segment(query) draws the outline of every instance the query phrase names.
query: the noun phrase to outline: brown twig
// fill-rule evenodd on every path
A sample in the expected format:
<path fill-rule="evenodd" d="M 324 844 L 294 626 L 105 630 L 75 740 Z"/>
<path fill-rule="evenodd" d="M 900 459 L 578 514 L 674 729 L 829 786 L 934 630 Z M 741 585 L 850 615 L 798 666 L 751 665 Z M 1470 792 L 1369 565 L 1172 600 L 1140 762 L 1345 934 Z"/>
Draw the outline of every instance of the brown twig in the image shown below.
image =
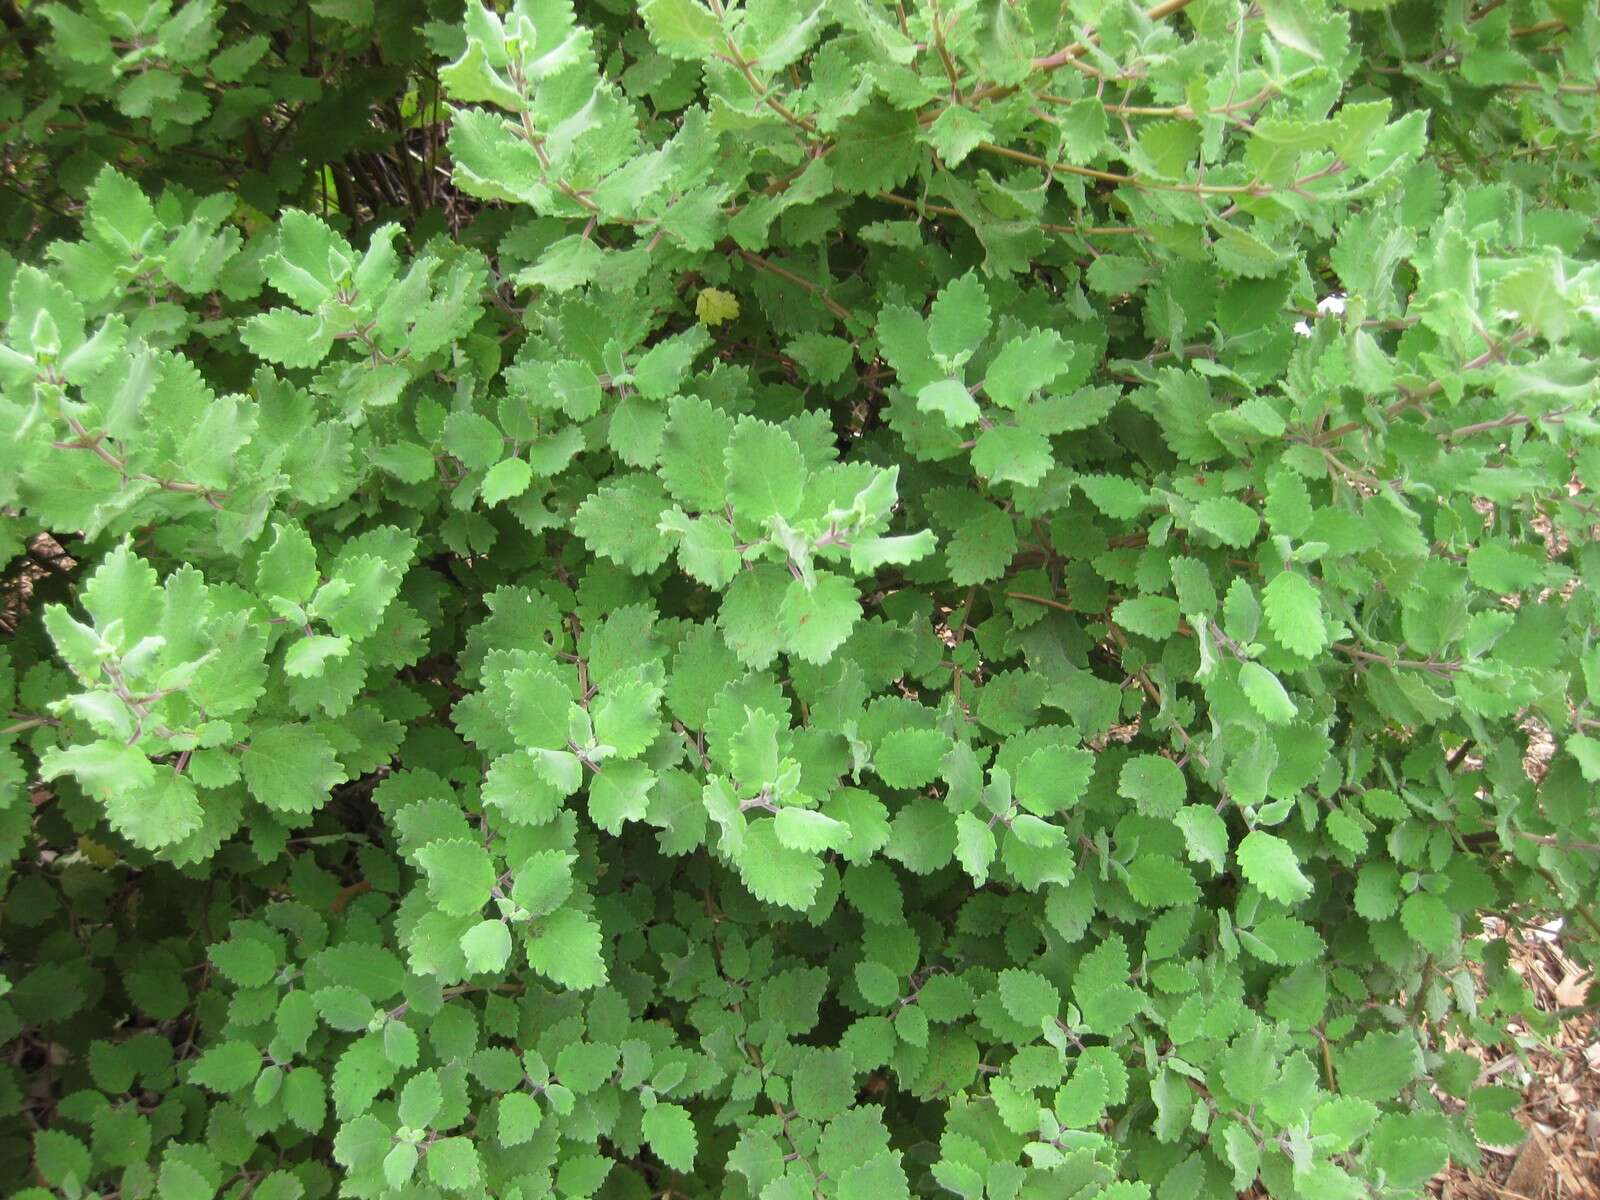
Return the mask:
<path fill-rule="evenodd" d="M 848 321 L 854 317 L 851 311 L 828 295 L 824 287 L 772 262 L 768 259 L 739 247 L 737 252 L 743 260 L 752 266 L 770 273 L 806 290 L 813 295 L 835 316 L 841 320 Z"/>

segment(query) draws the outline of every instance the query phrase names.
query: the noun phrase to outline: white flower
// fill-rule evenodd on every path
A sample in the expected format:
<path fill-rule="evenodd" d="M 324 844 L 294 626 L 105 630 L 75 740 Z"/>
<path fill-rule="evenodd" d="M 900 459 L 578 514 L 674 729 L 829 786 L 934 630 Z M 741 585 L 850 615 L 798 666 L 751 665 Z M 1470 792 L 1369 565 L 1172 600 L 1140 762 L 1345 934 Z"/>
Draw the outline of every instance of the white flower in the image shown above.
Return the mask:
<path fill-rule="evenodd" d="M 1344 313 L 1346 307 L 1344 294 L 1335 294 L 1323 298 L 1317 305 L 1317 311 L 1319 315 L 1331 314 L 1340 315 Z"/>

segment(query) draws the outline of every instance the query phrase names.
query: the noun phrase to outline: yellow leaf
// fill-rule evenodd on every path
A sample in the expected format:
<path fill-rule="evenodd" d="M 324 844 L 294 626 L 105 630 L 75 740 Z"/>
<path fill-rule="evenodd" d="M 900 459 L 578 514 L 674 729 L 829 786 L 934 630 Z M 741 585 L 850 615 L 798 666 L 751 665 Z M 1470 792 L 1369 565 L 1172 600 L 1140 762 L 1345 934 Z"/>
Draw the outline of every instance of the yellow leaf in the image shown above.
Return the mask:
<path fill-rule="evenodd" d="M 103 870 L 116 866 L 118 859 L 116 852 L 86 836 L 78 838 L 77 847 L 82 857 L 94 866 Z"/>
<path fill-rule="evenodd" d="M 705 288 L 699 292 L 696 302 L 696 315 L 702 324 L 712 327 L 739 316 L 740 306 L 736 297 L 730 293 L 716 288 Z"/>

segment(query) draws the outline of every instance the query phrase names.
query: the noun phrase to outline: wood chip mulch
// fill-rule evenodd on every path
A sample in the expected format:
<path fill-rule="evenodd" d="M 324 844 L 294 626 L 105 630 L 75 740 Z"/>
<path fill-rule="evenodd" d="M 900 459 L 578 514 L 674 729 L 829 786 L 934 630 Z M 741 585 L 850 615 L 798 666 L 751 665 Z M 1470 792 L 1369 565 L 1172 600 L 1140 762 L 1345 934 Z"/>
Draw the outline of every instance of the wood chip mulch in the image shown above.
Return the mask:
<path fill-rule="evenodd" d="M 1476 1048 L 1484 1063 L 1484 1074 L 1500 1085 L 1522 1089 L 1525 1099 L 1516 1116 L 1530 1133 L 1522 1145 L 1511 1149 L 1482 1147 L 1483 1170 L 1472 1174 L 1454 1166 L 1431 1182 L 1429 1191 L 1440 1200 L 1600 1200 L 1600 1022 L 1592 1011 L 1563 1020 L 1553 1038 L 1541 1039 L 1524 1029 L 1516 1044 Z M 1545 1012 L 1571 1011 L 1589 1002 L 1594 975 L 1563 952 L 1559 923 L 1529 934 L 1492 927 L 1491 935 L 1509 937 L 1513 963 Z"/>

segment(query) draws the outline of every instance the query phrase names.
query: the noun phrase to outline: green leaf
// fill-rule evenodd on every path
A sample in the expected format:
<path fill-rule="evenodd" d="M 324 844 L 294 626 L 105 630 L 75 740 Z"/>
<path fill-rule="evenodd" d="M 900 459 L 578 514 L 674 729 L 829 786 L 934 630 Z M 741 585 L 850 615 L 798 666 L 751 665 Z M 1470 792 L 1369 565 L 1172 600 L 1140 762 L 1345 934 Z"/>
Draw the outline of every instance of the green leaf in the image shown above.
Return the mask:
<path fill-rule="evenodd" d="M 89 1149 L 78 1139 L 63 1131 L 43 1128 L 33 1134 L 34 1162 L 43 1181 L 74 1195 L 87 1186 L 91 1177 L 92 1163 Z"/>
<path fill-rule="evenodd" d="M 471 1192 L 481 1184 L 482 1164 L 474 1144 L 468 1137 L 452 1136 L 438 1139 L 429 1148 L 426 1160 L 430 1181 L 450 1191 Z"/>
<path fill-rule="evenodd" d="M 902 1008 L 893 1016 L 893 1024 L 896 1035 L 900 1041 L 911 1046 L 924 1047 L 928 1046 L 929 1024 L 927 1016 L 919 1006 L 907 1006 Z"/>
<path fill-rule="evenodd" d="M 115 621 L 121 624 L 124 645 L 131 648 L 144 638 L 156 633 L 163 606 L 163 598 L 155 570 L 136 555 L 125 541 L 107 555 L 85 585 L 82 596 L 83 605 L 93 618 L 96 629 L 104 631 Z"/>
<path fill-rule="evenodd" d="M 1275 835 L 1256 829 L 1247 834 L 1234 851 L 1240 868 L 1246 879 L 1268 897 L 1284 904 L 1293 904 L 1308 897 L 1313 887 L 1301 869 L 1299 860 L 1288 843 Z"/>
<path fill-rule="evenodd" d="M 608 977 L 602 954 L 603 939 L 600 927 L 587 915 L 566 907 L 557 911 L 539 926 L 530 941 L 527 950 L 530 966 L 563 987 L 581 991 L 600 986 Z"/>
<path fill-rule="evenodd" d="M 1239 668 L 1239 683 L 1253 709 L 1271 724 L 1280 725 L 1290 723 L 1298 714 L 1298 710 L 1277 676 L 1256 662 L 1244 662 Z"/>
<path fill-rule="evenodd" d="M 496 972 L 503 970 L 511 954 L 512 943 L 509 929 L 505 922 L 497 920 L 485 920 L 476 925 L 461 937 L 461 947 L 468 970 L 473 973 Z"/>
<path fill-rule="evenodd" d="M 1096 258 L 1085 273 L 1085 282 L 1097 293 L 1111 297 L 1127 296 L 1141 289 L 1146 283 L 1150 275 L 1150 267 L 1147 260 L 1133 256 L 1108 253 Z"/>
<path fill-rule="evenodd" d="M 439 1113 L 443 1103 L 443 1093 L 437 1071 L 427 1070 L 410 1077 L 400 1092 L 397 1113 L 402 1124 L 413 1129 L 427 1129 Z"/>
<path fill-rule="evenodd" d="M 885 1008 L 894 1003 L 900 992 L 899 980 L 894 971 L 884 964 L 868 960 L 857 964 L 854 973 L 856 983 L 864 999 L 870 1004 Z"/>
<path fill-rule="evenodd" d="M 1095 756 L 1089 749 L 1081 747 L 1054 746 L 1041 749 L 1025 758 L 1018 768 L 1013 783 L 1015 797 L 1020 804 L 1037 814 L 1046 815 L 1066 810 L 1074 805 L 1083 797 L 1094 772 Z"/>
<path fill-rule="evenodd" d="M 633 370 L 634 383 L 642 396 L 651 399 L 662 400 L 674 394 L 693 360 L 709 343 L 709 337 L 701 327 L 693 329 L 655 344 L 640 357 Z"/>
<path fill-rule="evenodd" d="M 697 0 L 646 0 L 639 9 L 655 47 L 673 58 L 695 60 L 709 59 L 724 47 L 724 34 L 715 16 Z"/>
<path fill-rule="evenodd" d="M 1075 356 L 1075 348 L 1053 331 L 1033 330 L 1023 337 L 1007 341 L 989 365 L 983 382 L 984 390 L 991 401 L 1009 409 L 1017 409 L 1033 394 L 1048 386 L 1068 370 Z"/>
<path fill-rule="evenodd" d="M 158 768 L 150 784 L 112 792 L 104 796 L 105 814 L 110 826 L 135 845 L 150 850 L 171 846 L 189 837 L 202 827 L 205 812 L 194 785 L 188 777 L 168 768 Z M 144 767 L 136 766 L 128 773 L 131 779 L 143 774 Z"/>
<path fill-rule="evenodd" d="M 261 595 L 282 597 L 296 604 L 303 604 L 311 598 L 319 583 L 316 548 L 307 533 L 299 525 L 275 524 L 272 544 L 260 558 L 256 573 L 256 586 Z"/>
<path fill-rule="evenodd" d="M 898 810 L 892 823 L 886 853 L 914 873 L 927 874 L 939 869 L 952 859 L 955 851 L 956 837 L 953 818 L 947 810 L 924 797 L 918 797 Z"/>
<path fill-rule="evenodd" d="M 965 106 L 951 105 L 945 107 L 927 129 L 926 137 L 948 166 L 959 165 L 980 143 L 990 140 L 994 132 L 989 122 Z"/>
<path fill-rule="evenodd" d="M 1059 1014 L 1061 1002 L 1059 992 L 1050 981 L 1033 972 L 1014 969 L 1000 971 L 997 981 L 1001 1002 L 1007 1014 L 1019 1023 L 1035 1030 L 1045 1023 L 1054 1021 Z"/>
<path fill-rule="evenodd" d="M 1107 516 L 1119 519 L 1130 519 L 1142 512 L 1148 502 L 1148 492 L 1131 479 L 1113 475 L 1081 475 L 1075 482 L 1096 508 Z"/>
<path fill-rule="evenodd" d="M 966 586 L 998 578 L 1005 570 L 1017 552 L 1017 539 L 1015 527 L 1009 515 L 997 508 L 985 507 L 977 516 L 964 522 L 955 532 L 945 548 L 951 579 L 957 586 Z"/>
<path fill-rule="evenodd" d="M 746 888 L 758 899 L 792 909 L 804 910 L 809 907 L 821 883 L 822 875 L 819 861 L 810 853 L 791 849 L 780 842 L 774 821 L 757 821 L 749 827 L 737 857 L 739 875 Z"/>
<path fill-rule="evenodd" d="M 239 987 L 260 987 L 271 981 L 278 968 L 278 958 L 268 942 L 248 937 L 233 937 L 226 941 L 212 944 L 208 955 L 212 963 L 223 976 Z"/>
<path fill-rule="evenodd" d="M 542 1111 L 536 1098 L 527 1092 L 515 1092 L 501 1096 L 498 1107 L 498 1139 L 503 1147 L 511 1147 L 526 1144 L 537 1131 L 542 1122 Z"/>
<path fill-rule="evenodd" d="M 829 661 L 835 650 L 845 642 L 862 613 L 856 585 L 847 578 L 819 571 L 812 586 L 808 588 L 804 580 L 793 580 L 785 589 L 778 614 L 786 650 L 807 662 L 820 665 Z"/>
<path fill-rule="evenodd" d="M 1097 1125 L 1105 1111 L 1108 1095 L 1108 1086 L 1104 1073 L 1090 1065 L 1080 1065 L 1056 1094 L 1053 1107 L 1056 1118 L 1066 1129 L 1090 1129 Z"/>
<path fill-rule="evenodd" d="M 726 463 L 726 452 L 735 427 L 733 419 L 706 401 L 694 396 L 679 396 L 668 402 L 668 416 L 659 457 L 659 474 L 673 498 L 691 512 L 719 512 L 727 502 L 728 473 Z"/>
<path fill-rule="evenodd" d="M 923 787 L 938 777 L 945 756 L 951 745 L 949 736 L 936 729 L 897 729 L 887 732 L 873 752 L 873 769 L 890 787 L 911 789 Z"/>
<path fill-rule="evenodd" d="M 569 743 L 572 726 L 573 699 L 564 682 L 548 667 L 529 667 L 506 673 L 505 679 L 512 703 L 506 717 L 508 729 L 519 744 L 528 749 L 564 749 Z"/>
<path fill-rule="evenodd" d="M 1273 533 L 1280 536 L 1297 538 L 1303 535 L 1313 519 L 1313 509 L 1308 488 L 1298 475 L 1286 469 L 1278 469 L 1269 474 L 1264 514 Z"/>
<path fill-rule="evenodd" d="M 415 858 L 427 875 L 429 896 L 442 912 L 452 916 L 471 916 L 481 911 L 497 881 L 492 859 L 480 843 L 462 838 L 434 841 L 416 851 Z"/>
<path fill-rule="evenodd" d="M 1009 482 L 1025 488 L 1035 487 L 1054 465 L 1049 442 L 1041 433 L 1015 426 L 996 425 L 984 430 L 978 437 L 972 453 L 973 467 L 979 475 L 993 482 Z"/>
<path fill-rule="evenodd" d="M 923 156 L 918 139 L 920 127 L 916 114 L 877 103 L 871 104 L 840 122 L 835 144 L 838 157 L 831 156 L 836 183 L 842 191 L 852 194 L 868 194 L 895 188 L 912 176 Z"/>
<path fill-rule="evenodd" d="M 843 849 L 850 840 L 849 826 L 820 812 L 790 807 L 779 810 L 774 819 L 774 830 L 779 842 L 790 849 L 814 853 L 829 850 Z"/>
<path fill-rule="evenodd" d="M 1216 810 L 1206 805 L 1188 805 L 1176 813 L 1173 819 L 1184 834 L 1189 861 L 1208 863 L 1219 872 L 1224 869 L 1229 842 L 1226 824 Z"/>
<path fill-rule="evenodd" d="M 697 1139 L 694 1124 L 687 1110 L 681 1106 L 670 1102 L 659 1102 L 644 1113 L 640 1130 L 655 1156 L 675 1171 L 686 1172 L 692 1169 L 697 1152 Z"/>
<path fill-rule="evenodd" d="M 574 885 L 572 874 L 572 855 L 562 851 L 542 850 L 531 855 L 515 871 L 516 878 L 510 893 L 513 902 L 536 917 L 555 911 L 566 900 Z"/>
<path fill-rule="evenodd" d="M 1502 276 L 1496 289 L 1496 303 L 1503 309 L 1515 314 L 1521 321 L 1552 341 L 1564 340 L 1573 326 L 1575 307 L 1562 278 L 1563 267 L 1559 257 L 1551 256 Z"/>
<path fill-rule="evenodd" d="M 1226 545 L 1237 548 L 1245 548 L 1255 541 L 1259 529 L 1260 519 L 1254 509 L 1230 497 L 1214 497 L 1201 502 L 1194 508 L 1193 521 L 1201 529 L 1212 534 Z"/>
<path fill-rule="evenodd" d="M 1160 854 L 1140 853 L 1127 865 L 1129 893 L 1145 907 L 1165 908 L 1196 903 L 1200 898 L 1200 892 L 1188 870 L 1174 858 Z"/>
<path fill-rule="evenodd" d="M 952 427 L 961 428 L 980 420 L 982 410 L 970 393 L 966 385 L 956 379 L 942 379 L 930 383 L 921 388 L 917 396 L 917 408 L 923 412 L 940 414 Z"/>
<path fill-rule="evenodd" d="M 480 486 L 480 494 L 486 506 L 497 506 L 524 493 L 532 482 L 533 472 L 527 461 L 519 458 L 508 458 L 497 463 L 489 470 Z"/>
<path fill-rule="evenodd" d="M 741 662 L 754 669 L 764 668 L 772 662 L 787 640 L 786 634 L 774 616 L 784 601 L 793 582 L 785 571 L 769 563 L 738 573 L 723 598 L 717 616 L 717 624 L 729 647 Z"/>
<path fill-rule="evenodd" d="M 444 424 L 442 443 L 446 451 L 472 470 L 486 470 L 500 461 L 504 452 L 504 437 L 492 421 L 478 413 L 466 410 L 458 410 L 449 414 Z"/>
<path fill-rule="evenodd" d="M 384 1179 L 391 1188 L 399 1189 L 403 1187 L 411 1180 L 418 1162 L 419 1154 L 417 1147 L 409 1143 L 396 1143 L 384 1157 L 382 1167 Z"/>
<path fill-rule="evenodd" d="M 837 1194 L 838 1200 L 909 1200 L 910 1195 L 904 1171 L 901 1166 L 898 1153 L 884 1152 L 849 1168 L 840 1177 Z"/>
<path fill-rule="evenodd" d="M 483 787 L 483 799 L 508 819 L 518 824 L 543 825 L 554 819 L 561 808 L 563 798 L 577 790 L 583 768 L 574 755 L 549 751 L 501 755 L 491 765 Z"/>
<path fill-rule="evenodd" d="M 1377 1106 L 1366 1100 L 1349 1096 L 1332 1096 L 1322 1102 L 1313 1113 L 1311 1127 L 1313 1137 L 1326 1140 L 1325 1144 L 1334 1151 L 1342 1151 L 1351 1148 L 1372 1129 L 1380 1114 Z"/>
<path fill-rule="evenodd" d="M 791 517 L 799 505 L 806 479 L 805 463 L 798 444 L 784 429 L 757 420 L 743 419 L 735 427 L 726 449 L 727 494 L 736 515 L 742 520 L 760 525 L 773 516 Z"/>
<path fill-rule="evenodd" d="M 1488 1086 L 1473 1089 L 1468 1104 L 1468 1111 L 1477 1139 L 1488 1146 L 1509 1147 L 1518 1145 L 1526 1139 L 1527 1131 L 1513 1114 L 1523 1105 L 1523 1096 L 1515 1089 L 1503 1086 Z"/>
<path fill-rule="evenodd" d="M 1098 97 L 1091 96 L 1077 100 L 1064 110 L 1060 127 L 1063 150 L 1068 161 L 1080 165 L 1087 163 L 1101 152 L 1105 143 L 1108 126 L 1104 105 Z"/>
<path fill-rule="evenodd" d="M 1181 615 L 1176 601 L 1169 597 L 1161 596 L 1140 596 L 1125 600 L 1116 605 L 1112 612 L 1112 618 L 1118 625 L 1143 636 L 1158 640 L 1168 638 L 1176 632 Z"/>
<path fill-rule="evenodd" d="M 990 328 L 990 306 L 987 294 L 977 275 L 970 271 L 946 285 L 934 300 L 928 323 L 929 344 L 934 354 L 955 368 L 967 360 L 987 336 Z"/>
<path fill-rule="evenodd" d="M 661 483 L 654 477 L 641 474 L 630 474 L 612 478 L 578 507 L 572 523 L 573 531 L 586 542 L 593 552 L 615 562 L 634 574 L 648 574 L 664 563 L 671 551 L 671 543 L 658 527 L 668 504 Z"/>
<path fill-rule="evenodd" d="M 856 1073 L 849 1055 L 841 1050 L 824 1049 L 812 1051 L 803 1055 L 791 1078 L 791 1095 L 796 1111 L 804 1118 L 819 1121 L 833 1120 L 849 1108 L 856 1097 Z"/>
<path fill-rule="evenodd" d="M 691 518 L 678 508 L 674 508 L 664 516 L 659 526 L 662 532 L 676 537 L 680 565 L 686 574 L 708 587 L 722 590 L 740 569 L 743 561 L 737 545 L 732 526 L 720 515 L 707 515 Z"/>
<path fill-rule="evenodd" d="M 654 773 L 641 762 L 613 761 L 590 784 L 589 815 L 598 827 L 614 836 L 619 834 L 626 822 L 643 820 L 648 812 L 650 791 L 656 781 Z"/>
<path fill-rule="evenodd" d="M 654 678 L 637 668 L 607 680 L 606 691 L 591 702 L 589 710 L 597 741 L 611 748 L 613 759 L 628 759 L 637 757 L 645 751 L 661 730 L 661 722 L 656 711 L 663 691 Z"/>
<path fill-rule="evenodd" d="M 1261 6 L 1268 29 L 1276 41 L 1319 62 L 1323 57 L 1315 24 L 1303 0 L 1270 0 Z"/>
<path fill-rule="evenodd" d="M 1339 1049 L 1336 1055 L 1336 1074 L 1343 1093 L 1359 1099 L 1380 1102 L 1392 1100 L 1423 1071 L 1422 1053 L 1414 1035 L 1407 1031 L 1368 1033 L 1358 1041 Z"/>
<path fill-rule="evenodd" d="M 1460 939 L 1459 923 L 1442 899 L 1428 892 L 1418 892 L 1406 897 L 1400 908 L 1401 923 L 1409 936 L 1431 954 L 1438 956 L 1448 955 Z"/>
<path fill-rule="evenodd" d="M 434 455 L 420 445 L 410 442 L 396 442 L 379 448 L 372 456 L 373 464 L 404 482 L 415 484 L 429 480 L 435 475 L 436 465 Z"/>
<path fill-rule="evenodd" d="M 327 801 L 331 789 L 347 777 L 339 764 L 333 747 L 323 735 L 305 724 L 278 724 L 252 730 L 248 745 L 240 759 L 240 769 L 252 795 L 269 809 L 296 815 L 309 814 Z"/>
<path fill-rule="evenodd" d="M 1141 812 L 1154 816 L 1176 817 L 1187 796 L 1187 785 L 1181 769 L 1171 760 L 1159 755 L 1140 755 L 1128 760 L 1122 767 L 1118 782 L 1118 793 L 1135 802 Z"/>
<path fill-rule="evenodd" d="M 298 678 L 316 678 L 324 675 L 329 662 L 345 657 L 351 649 L 350 638 L 314 635 L 299 639 L 286 650 L 284 658 L 284 670 L 287 675 Z"/>
<path fill-rule="evenodd" d="M 321 364 L 332 348 L 336 331 L 329 328 L 320 316 L 298 312 L 287 308 L 275 308 L 251 318 L 240 327 L 240 340 L 248 351 L 261 359 L 292 369 L 307 369 Z"/>
<path fill-rule="evenodd" d="M 374 1012 L 374 1006 L 371 1000 L 355 988 L 343 984 L 319 989 L 313 997 L 316 1008 L 322 1019 L 331 1027 L 346 1032 L 357 1032 L 365 1030 L 371 1022 Z"/>
<path fill-rule="evenodd" d="M 239 1091 L 253 1083 L 262 1068 L 262 1055 L 259 1049 L 244 1041 L 233 1040 L 221 1042 L 207 1050 L 194 1062 L 189 1072 L 189 1080 L 217 1092 L 228 1093 Z"/>
<path fill-rule="evenodd" d="M 561 1082 L 575 1093 L 581 1095 L 591 1094 L 601 1088 L 617 1068 L 619 1053 L 617 1047 L 605 1043 L 573 1042 L 562 1048 L 556 1059 L 555 1066 L 556 1073 Z"/>
<path fill-rule="evenodd" d="M 1262 609 L 1269 629 L 1284 648 L 1303 657 L 1315 657 L 1329 644 L 1329 637 L 1318 590 L 1306 577 L 1292 571 L 1284 571 L 1273 578 L 1262 592 Z"/>
<path fill-rule="evenodd" d="M 307 212 L 292 209 L 283 213 L 277 231 L 276 252 L 266 260 L 266 276 L 271 285 L 304 309 L 312 310 L 330 298 L 354 264 L 354 256 L 348 243 L 324 221 Z"/>
<path fill-rule="evenodd" d="M 1581 774 L 1586 781 L 1592 783 L 1600 782 L 1600 739 L 1584 734 L 1569 734 L 1563 744 L 1566 751 L 1578 763 Z"/>

